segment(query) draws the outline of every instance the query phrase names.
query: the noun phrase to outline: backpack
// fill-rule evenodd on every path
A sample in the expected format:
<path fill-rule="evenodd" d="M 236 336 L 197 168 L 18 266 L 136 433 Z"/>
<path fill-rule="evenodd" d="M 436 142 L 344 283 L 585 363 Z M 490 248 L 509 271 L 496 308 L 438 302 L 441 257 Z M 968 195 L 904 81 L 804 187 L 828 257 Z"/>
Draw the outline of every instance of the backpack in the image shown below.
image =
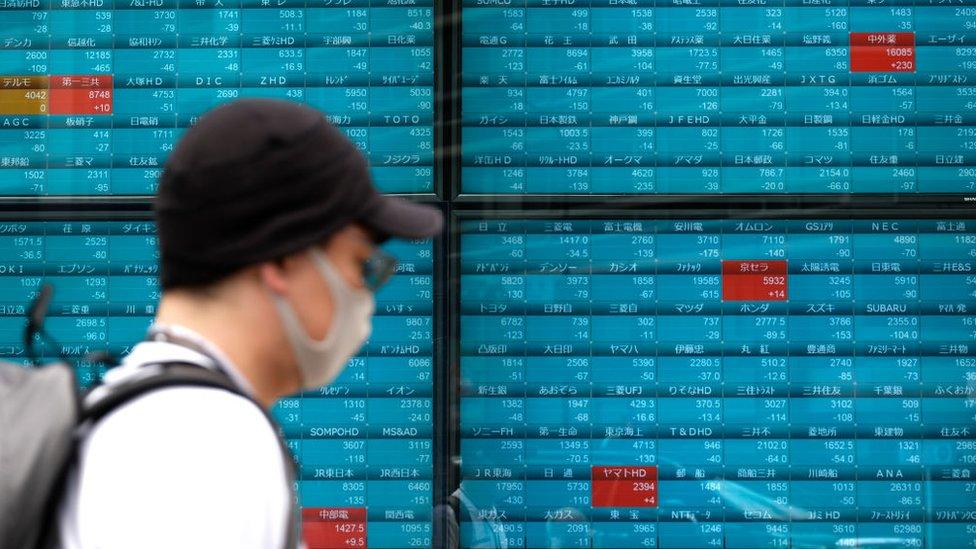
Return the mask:
<path fill-rule="evenodd" d="M 65 363 L 56 363 L 40 368 L 27 368 L 16 364 L 0 362 L 0 547 L 15 549 L 58 548 L 57 513 L 67 475 L 74 461 L 80 432 L 126 402 L 158 389 L 177 386 L 217 387 L 242 396 L 255 403 L 272 423 L 275 433 L 279 430 L 265 409 L 239 389 L 225 373 L 189 363 L 169 362 L 142 366 L 137 373 L 113 385 L 99 385 L 86 392 L 78 391 L 73 367 Z M 294 549 L 298 538 L 296 505 L 292 497 L 285 548 Z M 285 458 L 286 477 L 291 487 L 295 479 L 294 461 L 279 434 L 279 438 Z"/>

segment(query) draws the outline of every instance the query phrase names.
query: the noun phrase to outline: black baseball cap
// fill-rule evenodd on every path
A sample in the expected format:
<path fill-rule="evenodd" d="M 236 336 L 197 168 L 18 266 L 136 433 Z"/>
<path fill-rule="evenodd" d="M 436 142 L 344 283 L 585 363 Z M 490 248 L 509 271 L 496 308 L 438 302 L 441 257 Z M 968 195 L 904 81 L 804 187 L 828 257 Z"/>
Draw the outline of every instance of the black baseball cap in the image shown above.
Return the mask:
<path fill-rule="evenodd" d="M 202 116 L 183 136 L 165 163 L 154 205 L 160 251 L 160 277 L 163 288 L 202 286 L 213 283 L 246 266 L 283 257 L 315 245 L 350 223 L 361 223 L 380 241 L 393 237 L 414 239 L 435 236 L 443 226 L 441 210 L 378 192 L 371 180 L 365 158 L 348 137 L 328 121 L 322 112 L 301 104 L 275 99 L 242 99 L 221 105 Z"/>

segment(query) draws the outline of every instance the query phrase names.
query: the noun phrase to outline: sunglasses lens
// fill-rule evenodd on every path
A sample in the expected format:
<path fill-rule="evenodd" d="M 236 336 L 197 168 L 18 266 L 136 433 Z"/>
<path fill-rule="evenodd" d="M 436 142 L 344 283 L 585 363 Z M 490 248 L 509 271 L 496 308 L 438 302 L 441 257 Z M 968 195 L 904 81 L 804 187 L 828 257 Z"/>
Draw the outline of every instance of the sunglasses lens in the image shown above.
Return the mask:
<path fill-rule="evenodd" d="M 397 261 L 395 257 L 381 250 L 377 250 L 364 262 L 363 269 L 365 284 L 370 290 L 375 291 L 384 285 L 392 276 L 396 272 Z"/>

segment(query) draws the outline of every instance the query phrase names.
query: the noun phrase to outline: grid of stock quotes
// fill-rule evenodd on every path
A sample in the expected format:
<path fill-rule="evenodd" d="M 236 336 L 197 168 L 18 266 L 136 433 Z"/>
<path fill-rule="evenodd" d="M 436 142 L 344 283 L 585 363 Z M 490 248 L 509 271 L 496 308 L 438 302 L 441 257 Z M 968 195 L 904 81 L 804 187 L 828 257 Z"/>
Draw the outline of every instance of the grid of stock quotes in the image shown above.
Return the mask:
<path fill-rule="evenodd" d="M 377 314 L 371 339 L 332 385 L 279 401 L 273 411 L 300 466 L 299 488 L 304 536 L 309 549 L 364 547 L 389 548 L 426 547 L 431 544 L 432 472 L 432 244 L 428 241 L 399 241 L 384 246 L 401 260 L 398 272 L 377 296 Z M 55 285 L 55 293 L 46 327 L 57 342 L 38 346 L 48 360 L 63 356 L 79 362 L 79 381 L 85 386 L 100 378 L 105 368 L 81 361 L 89 352 L 108 351 L 119 357 L 144 337 L 158 300 L 155 229 L 149 221 L 0 221 L 0 354 L 7 360 L 24 360 L 23 334 L 25 308 L 43 279 Z"/>
<path fill-rule="evenodd" d="M 839 219 L 539 220 L 462 219 L 460 271 L 461 477 L 461 547 L 610 547 L 627 548 L 898 547 L 960 548 L 976 546 L 976 399 L 976 227 L 971 220 Z"/>
<path fill-rule="evenodd" d="M 462 152 L 461 189 L 463 193 L 539 194 L 890 193 L 970 193 L 976 190 L 976 88 L 972 87 L 976 71 L 976 4 L 968 0 L 462 0 Z"/>
<path fill-rule="evenodd" d="M 238 97 L 274 97 L 307 103 L 326 112 L 368 156 L 378 187 L 390 192 L 431 192 L 433 188 L 433 53 L 432 0 L 3 0 L 0 4 L 0 188 L 0 195 L 152 195 L 165 158 L 184 130 L 208 109 Z"/>
<path fill-rule="evenodd" d="M 450 547 L 496 549 L 575 547 L 691 549 L 831 548 L 976 549 L 976 227 L 972 210 L 906 212 L 916 204 L 976 198 L 976 0 L 437 0 L 220 0 L 0 0 L 0 208 L 74 200 L 73 213 L 0 218 L 0 357 L 24 361 L 24 309 L 44 281 L 56 287 L 42 356 L 77 360 L 80 385 L 96 383 L 107 367 L 84 360 L 94 350 L 121 357 L 144 336 L 159 299 L 155 228 L 143 212 L 100 213 L 113 196 L 147 207 L 166 159 L 181 135 L 212 107 L 240 97 L 272 97 L 302 102 L 322 110 L 368 157 L 376 184 L 384 192 L 425 193 L 448 213 L 451 253 L 428 241 L 396 241 L 383 245 L 400 260 L 399 271 L 378 296 L 372 338 L 332 385 L 278 401 L 273 410 L 298 464 L 303 534 L 309 549 Z M 723 194 L 750 208 L 769 207 L 788 195 L 800 203 L 891 207 L 875 216 L 872 212 L 709 213 Z M 451 514 L 434 498 L 443 493 L 455 505 L 458 539 L 433 527 Z M 659 215 L 650 209 L 673 197 L 702 207 Z M 597 210 L 612 195 L 641 210 L 618 215 Z M 487 211 L 500 195 L 530 195 L 505 213 Z M 571 202 L 583 209 L 559 219 L 553 205 Z M 435 157 L 435 127 L 449 148 Z M 458 15 L 435 25 L 435 13 Z"/>

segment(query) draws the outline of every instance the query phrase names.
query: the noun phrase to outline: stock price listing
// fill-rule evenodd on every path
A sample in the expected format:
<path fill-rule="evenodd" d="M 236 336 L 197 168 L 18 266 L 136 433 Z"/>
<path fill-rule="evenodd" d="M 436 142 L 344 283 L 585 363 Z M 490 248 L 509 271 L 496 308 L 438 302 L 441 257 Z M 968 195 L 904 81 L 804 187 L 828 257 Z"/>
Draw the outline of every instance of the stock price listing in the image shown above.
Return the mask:
<path fill-rule="evenodd" d="M 494 218 L 462 220 L 460 301 L 461 479 L 459 492 L 462 547 L 659 547 L 666 548 L 907 547 L 959 548 L 976 546 L 976 240 L 973 221 L 946 219 L 733 219 L 555 220 Z"/>
<path fill-rule="evenodd" d="M 300 468 L 299 487 L 305 541 L 310 549 L 362 547 L 393 548 L 424 547 L 431 544 L 432 452 L 432 246 L 430 241 L 392 241 L 384 247 L 401 261 L 397 273 L 378 294 L 372 337 L 332 385 L 278 401 L 273 410 Z M 54 285 L 54 297 L 45 326 L 53 340 L 35 342 L 45 361 L 63 357 L 76 363 L 80 384 L 87 386 L 101 379 L 107 367 L 84 361 L 89 352 L 108 351 L 118 359 L 143 337 L 155 313 L 159 293 L 155 227 L 149 221 L 0 221 L 0 352 L 5 360 L 27 361 L 23 341 L 26 307 L 43 281 Z"/>
<path fill-rule="evenodd" d="M 97 221 L 0 221 L 0 359 L 26 362 L 30 355 L 24 345 L 27 308 L 43 283 L 50 283 L 55 290 L 44 326 L 51 339 L 36 337 L 33 346 L 43 362 L 65 358 L 75 364 L 79 384 L 84 388 L 100 380 L 105 371 L 105 365 L 85 361 L 90 353 L 106 352 L 115 357 L 126 355 L 133 344 L 143 339 L 155 313 L 160 294 L 158 274 L 155 225 L 145 220 Z"/>
<path fill-rule="evenodd" d="M 384 247 L 400 260 L 397 273 L 377 295 L 377 315 L 373 318 L 372 335 L 363 349 L 332 384 L 294 399 L 284 399 L 276 405 L 276 415 L 300 464 L 300 491 L 305 539 L 309 549 L 400 548 L 430 547 L 432 543 L 433 334 L 433 247 L 430 241 L 393 242 Z"/>
<path fill-rule="evenodd" d="M 322 110 L 367 154 L 378 186 L 389 192 L 432 192 L 433 102 L 433 40 L 431 0 L 5 0 L 0 3 L 0 165 L 0 195 L 38 196 L 59 195 L 153 195 L 162 165 L 179 137 L 201 114 L 223 102 L 242 97 L 270 97 L 303 102 Z"/>
<path fill-rule="evenodd" d="M 470 194 L 707 194 L 972 193 L 976 188 L 976 52 L 972 30 L 976 28 L 976 4 L 969 0 L 951 3 L 923 0 L 462 0 L 462 192 Z"/>

